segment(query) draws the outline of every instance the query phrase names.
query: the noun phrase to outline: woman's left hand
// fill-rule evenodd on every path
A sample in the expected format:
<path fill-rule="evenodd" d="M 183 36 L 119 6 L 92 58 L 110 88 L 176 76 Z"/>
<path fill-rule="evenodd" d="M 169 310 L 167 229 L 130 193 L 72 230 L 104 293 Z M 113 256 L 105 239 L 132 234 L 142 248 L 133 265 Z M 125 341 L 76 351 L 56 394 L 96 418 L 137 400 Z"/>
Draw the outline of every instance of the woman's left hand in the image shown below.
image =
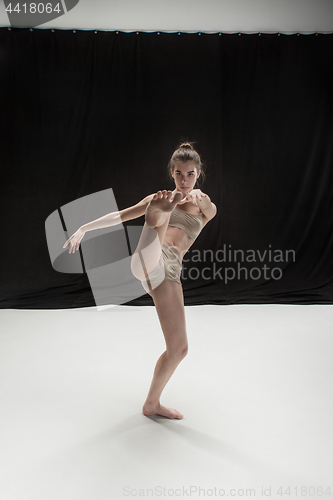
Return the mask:
<path fill-rule="evenodd" d="M 199 189 L 195 189 L 191 191 L 185 194 L 187 195 L 178 203 L 178 205 L 183 204 L 188 202 L 192 202 L 193 204 L 197 204 L 197 201 L 201 201 L 203 197 L 204 197 L 208 196 Z"/>

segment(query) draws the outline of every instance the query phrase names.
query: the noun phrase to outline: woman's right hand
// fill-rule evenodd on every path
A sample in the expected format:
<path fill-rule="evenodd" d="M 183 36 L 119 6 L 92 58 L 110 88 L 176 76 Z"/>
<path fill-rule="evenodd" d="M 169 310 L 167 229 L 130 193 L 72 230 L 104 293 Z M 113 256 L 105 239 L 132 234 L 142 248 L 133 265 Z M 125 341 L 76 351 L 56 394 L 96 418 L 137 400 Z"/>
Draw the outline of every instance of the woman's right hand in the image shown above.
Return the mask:
<path fill-rule="evenodd" d="M 64 249 L 68 244 L 70 245 L 69 252 L 70 253 L 74 253 L 76 249 L 77 250 L 78 250 L 80 243 L 86 232 L 80 227 L 65 243 L 63 246 Z"/>

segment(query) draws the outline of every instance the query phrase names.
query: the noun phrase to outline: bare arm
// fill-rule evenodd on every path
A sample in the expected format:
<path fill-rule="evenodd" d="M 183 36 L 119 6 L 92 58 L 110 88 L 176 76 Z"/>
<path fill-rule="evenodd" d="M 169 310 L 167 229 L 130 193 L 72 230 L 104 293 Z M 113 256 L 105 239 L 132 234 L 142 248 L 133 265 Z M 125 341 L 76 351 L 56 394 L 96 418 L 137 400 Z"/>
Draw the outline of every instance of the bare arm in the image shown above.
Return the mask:
<path fill-rule="evenodd" d="M 144 215 L 147 206 L 155 194 L 150 194 L 135 205 L 120 211 L 112 212 L 81 226 L 64 244 L 63 248 L 70 244 L 69 254 L 73 249 L 73 254 L 77 250 L 82 239 L 87 231 L 103 228 L 116 225 L 126 221 L 134 219 Z"/>
<path fill-rule="evenodd" d="M 149 202 L 152 198 L 153 194 L 143 199 L 135 205 L 120 211 L 112 212 L 95 220 L 85 224 L 80 228 L 85 232 L 97 229 L 112 226 L 119 224 L 123 222 L 137 218 L 144 215 L 147 206 Z"/>
<path fill-rule="evenodd" d="M 123 222 L 137 218 L 145 214 L 145 213 L 147 206 L 152 199 L 155 193 L 149 195 L 143 199 L 138 203 L 135 205 L 120 211 L 119 214 L 120 214 L 121 222 Z"/>
<path fill-rule="evenodd" d="M 185 197 L 179 204 L 180 205 L 189 201 L 193 203 L 198 206 L 205 217 L 208 221 L 212 219 L 217 213 L 217 208 L 215 204 L 211 202 L 210 197 L 199 189 L 195 189 L 188 193 L 187 193 Z"/>
<path fill-rule="evenodd" d="M 197 202 L 197 204 L 202 212 L 208 220 L 210 220 L 215 216 L 217 212 L 217 208 L 215 204 L 211 201 L 208 195 L 204 196 L 201 200 Z"/>

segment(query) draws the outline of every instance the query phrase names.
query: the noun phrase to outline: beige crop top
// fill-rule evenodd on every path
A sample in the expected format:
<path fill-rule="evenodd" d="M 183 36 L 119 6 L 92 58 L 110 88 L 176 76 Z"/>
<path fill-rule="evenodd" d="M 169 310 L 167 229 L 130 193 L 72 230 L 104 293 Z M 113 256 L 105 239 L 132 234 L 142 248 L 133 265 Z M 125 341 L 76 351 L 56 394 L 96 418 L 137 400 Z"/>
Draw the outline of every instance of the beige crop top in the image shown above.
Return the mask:
<path fill-rule="evenodd" d="M 176 206 L 172 212 L 170 218 L 169 222 L 169 226 L 176 227 L 182 229 L 187 233 L 189 237 L 195 240 L 197 236 L 198 236 L 202 229 L 203 222 L 202 218 L 202 214 L 193 214 L 183 211 L 185 210 L 180 209 Z"/>

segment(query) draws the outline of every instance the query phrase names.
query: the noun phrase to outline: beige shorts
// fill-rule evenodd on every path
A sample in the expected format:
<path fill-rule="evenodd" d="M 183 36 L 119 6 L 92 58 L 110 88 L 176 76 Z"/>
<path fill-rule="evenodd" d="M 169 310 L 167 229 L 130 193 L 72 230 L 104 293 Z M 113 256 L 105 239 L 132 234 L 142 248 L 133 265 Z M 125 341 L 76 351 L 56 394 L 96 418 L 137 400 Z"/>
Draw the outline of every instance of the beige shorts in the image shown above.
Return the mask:
<path fill-rule="evenodd" d="M 182 268 L 182 264 L 181 257 L 174 247 L 165 241 L 163 241 L 161 256 L 158 264 L 155 270 L 148 275 L 144 280 L 141 280 L 142 286 L 148 294 L 150 291 L 149 286 L 149 282 L 152 289 L 156 288 L 162 281 L 166 280 L 175 281 L 181 285 L 180 277 Z"/>

